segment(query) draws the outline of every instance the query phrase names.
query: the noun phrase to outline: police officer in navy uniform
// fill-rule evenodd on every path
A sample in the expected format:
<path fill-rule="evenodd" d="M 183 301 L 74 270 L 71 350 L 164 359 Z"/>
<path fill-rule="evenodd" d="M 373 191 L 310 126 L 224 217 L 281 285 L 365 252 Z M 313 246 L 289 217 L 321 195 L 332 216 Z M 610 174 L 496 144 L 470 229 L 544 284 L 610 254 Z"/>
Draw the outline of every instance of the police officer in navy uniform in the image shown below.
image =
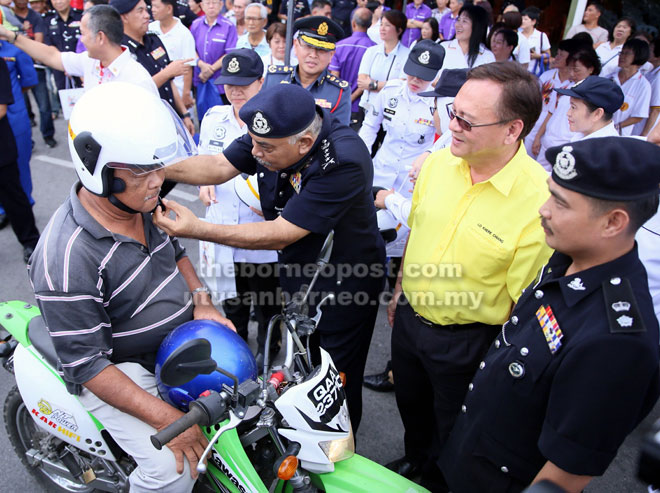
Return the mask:
<path fill-rule="evenodd" d="M 55 0 L 52 2 L 54 9 L 43 16 L 47 29 L 44 39 L 44 43 L 51 46 L 55 46 L 61 52 L 67 51 L 72 52 L 76 51 L 77 42 L 80 35 L 80 26 L 82 15 L 82 11 L 71 7 L 68 0 Z M 57 89 L 64 89 L 66 81 L 64 72 L 53 70 L 53 73 Z M 74 84 L 77 88 L 82 86 L 80 78 L 74 78 Z"/>
<path fill-rule="evenodd" d="M 320 346 L 330 353 L 338 370 L 346 373 L 346 389 L 353 430 L 357 430 L 361 413 L 361 387 L 364 368 L 378 308 L 377 298 L 383 286 L 385 253 L 383 242 L 378 232 L 372 194 L 373 166 L 366 146 L 350 128 L 337 122 L 327 111 L 314 104 L 314 99 L 309 92 L 293 84 L 279 84 L 250 98 L 239 112 L 240 119 L 248 125 L 248 134 L 237 139 L 221 154 L 213 156 L 197 156 L 168 168 L 167 178 L 194 184 L 221 184 L 242 172 L 258 176 L 261 204 L 266 222 L 232 225 L 215 225 L 200 220 L 188 209 L 170 200 L 164 203 L 177 214 L 174 221 L 157 209 L 154 216 L 157 225 L 170 234 L 180 237 L 192 237 L 240 248 L 278 250 L 280 267 L 280 283 L 284 292 L 291 295 L 310 282 L 317 256 L 328 233 L 334 229 L 334 245 L 328 268 L 313 287 L 316 294 L 335 292 L 338 302 L 325 306 L 317 334 Z M 315 296 L 310 307 L 311 314 L 321 297 Z"/>
<path fill-rule="evenodd" d="M 339 122 L 348 125 L 350 121 L 351 109 L 351 91 L 349 83 L 331 74 L 328 68 L 333 55 L 337 41 L 343 37 L 343 32 L 340 26 L 332 20 L 322 16 L 314 16 L 301 19 L 295 22 L 293 32 L 297 31 L 294 47 L 298 62 L 298 66 L 273 65 L 269 67 L 263 88 L 265 89 L 281 83 L 289 83 L 302 86 L 312 93 L 318 106 L 328 110 Z"/>
<path fill-rule="evenodd" d="M 438 463 L 452 492 L 521 492 L 529 483 L 549 480 L 567 491 L 582 491 L 593 477 L 604 473 L 625 438 L 653 408 L 660 392 L 658 333 L 659 329 L 648 287 L 646 272 L 638 256 L 635 233 L 657 210 L 660 178 L 660 150 L 655 146 L 633 138 L 609 137 L 584 140 L 550 148 L 545 155 L 554 166 L 549 182 L 550 198 L 539 210 L 548 245 L 557 250 L 534 282 L 526 288 L 470 383 L 461 413 Z"/>

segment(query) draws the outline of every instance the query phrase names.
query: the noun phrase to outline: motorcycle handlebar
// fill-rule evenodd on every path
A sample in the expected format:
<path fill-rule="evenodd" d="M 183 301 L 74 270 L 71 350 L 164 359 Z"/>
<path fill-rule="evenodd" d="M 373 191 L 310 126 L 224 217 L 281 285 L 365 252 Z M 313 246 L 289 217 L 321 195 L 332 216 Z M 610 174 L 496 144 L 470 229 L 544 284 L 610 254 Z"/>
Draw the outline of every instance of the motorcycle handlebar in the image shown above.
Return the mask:
<path fill-rule="evenodd" d="M 157 450 L 161 450 L 163 446 L 192 426 L 198 424 L 202 424 L 206 422 L 208 418 L 206 411 L 200 406 L 195 406 L 191 406 L 189 411 L 180 418 L 150 437 L 151 443 Z"/>

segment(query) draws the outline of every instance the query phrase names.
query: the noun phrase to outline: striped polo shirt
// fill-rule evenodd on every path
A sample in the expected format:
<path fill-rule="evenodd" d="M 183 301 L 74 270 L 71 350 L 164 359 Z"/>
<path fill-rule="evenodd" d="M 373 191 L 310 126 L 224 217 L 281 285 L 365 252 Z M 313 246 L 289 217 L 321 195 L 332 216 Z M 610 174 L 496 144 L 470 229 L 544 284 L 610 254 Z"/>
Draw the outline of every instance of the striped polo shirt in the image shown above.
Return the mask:
<path fill-rule="evenodd" d="M 153 373 L 156 352 L 162 340 L 173 328 L 192 319 L 193 306 L 188 287 L 177 266 L 177 261 L 186 255 L 176 239 L 165 234 L 152 223 L 151 214 L 143 214 L 146 246 L 131 238 L 110 232 L 96 221 L 82 205 L 77 195 L 81 185 L 77 183 L 72 189 L 69 197 L 51 218 L 31 258 L 28 268 L 36 299 L 58 355 L 58 370 L 63 377 L 70 393 L 80 395 L 82 385 L 110 364 L 130 361 L 139 363 Z"/>

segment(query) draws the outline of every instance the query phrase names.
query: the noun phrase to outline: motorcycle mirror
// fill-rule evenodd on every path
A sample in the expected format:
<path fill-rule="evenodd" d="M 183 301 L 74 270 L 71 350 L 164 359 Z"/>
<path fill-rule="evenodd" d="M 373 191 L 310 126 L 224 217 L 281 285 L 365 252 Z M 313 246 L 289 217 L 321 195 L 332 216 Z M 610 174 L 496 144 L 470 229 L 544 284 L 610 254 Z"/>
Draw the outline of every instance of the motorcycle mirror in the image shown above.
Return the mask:
<path fill-rule="evenodd" d="M 331 230 L 328 234 L 325 240 L 317 259 L 317 265 L 321 266 L 328 263 L 332 252 L 334 241 L 334 230 Z"/>
<path fill-rule="evenodd" d="M 198 338 L 187 341 L 171 353 L 162 366 L 160 372 L 161 381 L 168 386 L 176 387 L 184 384 L 190 381 L 200 374 L 210 374 L 216 370 L 217 366 L 216 362 L 211 357 L 211 345 L 209 341 L 203 338 Z"/>

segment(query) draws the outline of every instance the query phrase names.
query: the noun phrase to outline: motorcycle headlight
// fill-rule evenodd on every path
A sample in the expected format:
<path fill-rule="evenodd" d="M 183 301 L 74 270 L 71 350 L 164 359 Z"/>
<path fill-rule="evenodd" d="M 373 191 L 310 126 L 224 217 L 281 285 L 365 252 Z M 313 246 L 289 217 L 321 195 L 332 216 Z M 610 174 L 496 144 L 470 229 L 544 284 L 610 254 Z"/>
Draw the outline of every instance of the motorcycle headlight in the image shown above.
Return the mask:
<path fill-rule="evenodd" d="M 352 426 L 349 429 L 349 436 L 345 438 L 319 442 L 319 445 L 329 460 L 329 461 L 333 463 L 348 459 L 354 455 L 355 451 L 354 436 L 352 430 Z"/>

